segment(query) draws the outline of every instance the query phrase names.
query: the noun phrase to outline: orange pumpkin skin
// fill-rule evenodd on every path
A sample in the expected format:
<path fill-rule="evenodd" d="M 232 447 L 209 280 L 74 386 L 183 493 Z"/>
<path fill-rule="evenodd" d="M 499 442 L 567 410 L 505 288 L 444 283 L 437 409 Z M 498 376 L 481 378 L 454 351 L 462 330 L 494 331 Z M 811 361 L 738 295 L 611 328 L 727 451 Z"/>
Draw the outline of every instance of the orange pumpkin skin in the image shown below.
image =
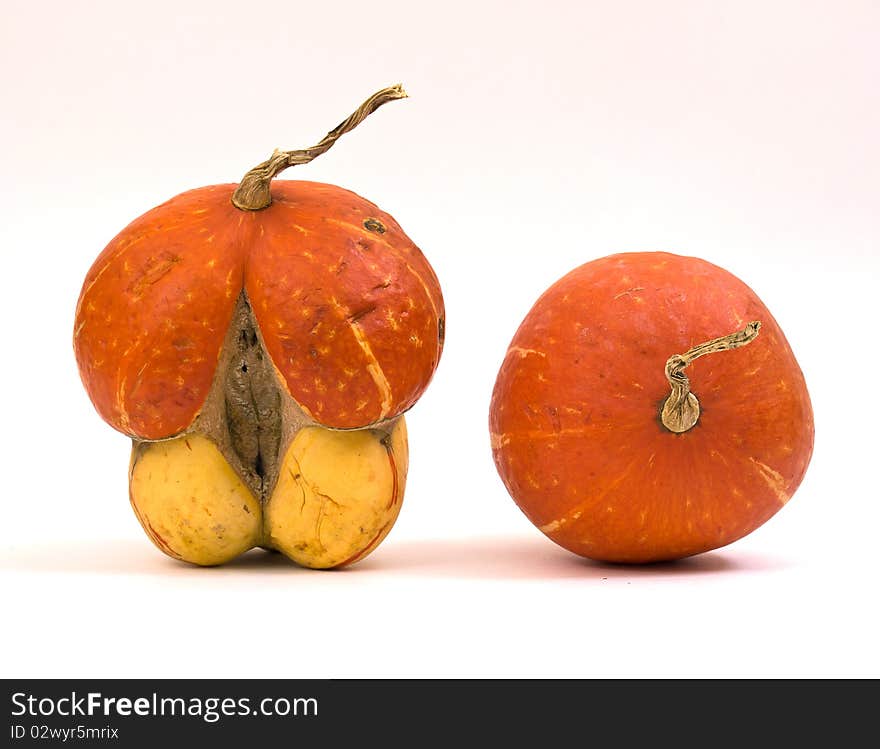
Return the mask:
<path fill-rule="evenodd" d="M 517 330 L 497 376 L 490 407 L 491 444 L 496 467 L 511 496 L 533 524 L 559 545 L 581 556 L 602 561 L 640 563 L 682 558 L 727 545 L 760 527 L 786 503 L 800 485 L 812 455 L 814 436 L 812 407 L 802 372 L 779 326 L 756 294 L 734 275 L 704 260 L 659 252 L 615 254 L 581 265 L 555 283 L 540 297 Z M 702 409 L 695 427 L 676 435 L 660 421 L 660 410 L 671 390 L 664 371 L 668 357 L 742 328 L 753 319 L 762 322 L 760 335 L 747 346 L 706 356 L 688 366 L 688 377 Z"/>
<path fill-rule="evenodd" d="M 317 182 L 276 180 L 271 185 L 272 204 L 261 211 L 241 211 L 231 203 L 235 184 L 204 187 L 183 193 L 137 218 L 107 245 L 86 276 L 77 307 L 73 345 L 82 381 L 100 416 L 117 430 L 136 438 L 150 440 L 172 437 L 189 427 L 205 402 L 237 300 L 244 289 L 279 379 L 313 421 L 331 428 L 362 428 L 397 416 L 412 406 L 430 382 L 442 352 L 444 309 L 439 283 L 429 263 L 392 217 L 349 190 Z"/>

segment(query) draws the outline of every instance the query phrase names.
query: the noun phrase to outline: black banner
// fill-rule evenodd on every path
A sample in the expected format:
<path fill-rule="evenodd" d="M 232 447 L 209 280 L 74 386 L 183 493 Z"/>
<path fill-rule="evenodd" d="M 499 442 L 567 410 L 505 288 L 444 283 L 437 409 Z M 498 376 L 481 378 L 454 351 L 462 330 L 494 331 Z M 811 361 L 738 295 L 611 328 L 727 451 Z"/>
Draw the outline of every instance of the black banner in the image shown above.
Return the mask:
<path fill-rule="evenodd" d="M 318 740 L 321 747 L 361 745 L 434 746 L 441 742 L 469 745 L 479 736 L 494 741 L 513 738 L 515 745 L 595 744 L 603 741 L 619 747 L 646 741 L 658 744 L 711 744 L 721 740 L 761 745 L 772 739 L 789 745 L 797 735 L 816 741 L 824 735 L 838 747 L 877 733 L 873 717 L 878 695 L 876 681 L 511 680 L 171 680 L 23 680 L 4 680 L 6 725 L 0 745 L 15 747 L 48 746 L 177 746 L 192 739 L 202 746 L 250 746 L 267 739 L 287 747 Z"/>

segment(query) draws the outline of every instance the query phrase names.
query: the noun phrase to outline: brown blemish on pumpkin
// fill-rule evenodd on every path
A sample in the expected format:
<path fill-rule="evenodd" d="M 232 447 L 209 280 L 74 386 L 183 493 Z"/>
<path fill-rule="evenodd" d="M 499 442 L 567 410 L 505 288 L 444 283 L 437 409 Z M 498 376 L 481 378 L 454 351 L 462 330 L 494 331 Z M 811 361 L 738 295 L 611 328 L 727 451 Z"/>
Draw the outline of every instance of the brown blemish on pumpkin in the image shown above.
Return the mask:
<path fill-rule="evenodd" d="M 347 318 L 349 323 L 356 323 L 365 316 L 375 311 L 377 306 L 372 305 L 351 313 Z"/>
<path fill-rule="evenodd" d="M 413 277 L 419 282 L 423 289 L 426 297 L 436 317 L 440 318 L 440 311 L 434 298 L 434 295 L 421 273 L 414 268 L 407 260 L 405 253 L 401 253 L 401 248 L 382 237 L 370 237 L 369 240 L 379 243 L 393 254 Z M 362 232 L 363 230 L 358 225 L 338 219 L 328 217 L 324 219 L 329 223 L 356 231 Z M 354 241 L 360 249 L 369 249 L 369 245 L 363 239 Z"/>
<path fill-rule="evenodd" d="M 171 271 L 181 261 L 181 257 L 169 253 L 149 266 L 141 275 L 130 287 L 130 292 L 137 298 L 141 297 L 150 286 L 152 286 Z"/>
<path fill-rule="evenodd" d="M 338 569 L 351 564 L 357 561 L 365 556 L 375 548 L 394 521 L 393 520 L 384 524 L 365 548 L 336 565 L 333 569 Z"/>
<path fill-rule="evenodd" d="M 386 509 L 390 509 L 398 502 L 399 494 L 399 484 L 397 467 L 391 442 L 391 436 L 389 433 L 379 441 L 386 450 L 391 466 L 391 471 L 393 482 L 392 495 Z"/>
<path fill-rule="evenodd" d="M 159 533 L 156 531 L 148 520 L 145 517 L 144 520 L 150 535 L 156 543 L 165 553 L 181 561 L 182 557 L 173 550 Z"/>

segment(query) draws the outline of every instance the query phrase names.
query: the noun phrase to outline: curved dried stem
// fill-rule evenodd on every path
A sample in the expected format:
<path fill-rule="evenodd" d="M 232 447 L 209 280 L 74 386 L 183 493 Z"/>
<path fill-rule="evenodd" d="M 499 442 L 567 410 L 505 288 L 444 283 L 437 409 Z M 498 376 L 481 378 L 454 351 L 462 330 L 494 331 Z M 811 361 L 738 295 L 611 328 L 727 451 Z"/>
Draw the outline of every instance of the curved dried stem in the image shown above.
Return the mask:
<path fill-rule="evenodd" d="M 329 150 L 342 135 L 354 129 L 373 112 L 385 103 L 408 97 L 400 83 L 383 89 L 370 96 L 355 112 L 333 129 L 316 145 L 306 149 L 287 151 L 276 150 L 270 158 L 247 172 L 233 194 L 232 201 L 235 206 L 243 210 L 260 210 L 271 204 L 270 184 L 272 179 L 288 167 L 307 163 Z"/>
<path fill-rule="evenodd" d="M 700 413 L 699 401 L 690 390 L 690 382 L 684 370 L 691 362 L 704 355 L 737 348 L 749 343 L 757 337 L 761 325 L 760 321 L 752 321 L 741 331 L 708 341 L 692 348 L 683 354 L 675 354 L 667 360 L 665 371 L 671 388 L 671 393 L 665 402 L 661 411 L 661 420 L 664 426 L 672 432 L 681 433 L 687 431 L 697 423 Z"/>

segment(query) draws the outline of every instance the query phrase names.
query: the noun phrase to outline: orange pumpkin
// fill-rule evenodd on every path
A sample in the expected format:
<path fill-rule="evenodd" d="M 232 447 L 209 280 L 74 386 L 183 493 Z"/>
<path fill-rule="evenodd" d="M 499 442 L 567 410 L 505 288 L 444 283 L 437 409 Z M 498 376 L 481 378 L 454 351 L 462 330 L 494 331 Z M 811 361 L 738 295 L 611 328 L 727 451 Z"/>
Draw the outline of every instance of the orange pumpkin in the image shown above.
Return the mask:
<path fill-rule="evenodd" d="M 444 313 L 441 289 L 430 264 L 393 218 L 368 201 L 341 187 L 304 181 L 274 181 L 268 205 L 244 210 L 231 202 L 238 184 L 203 187 L 180 194 L 133 221 L 108 244 L 86 275 L 76 312 L 74 347 L 83 383 L 100 415 L 113 427 L 137 439 L 162 439 L 188 428 L 203 404 L 215 373 L 218 356 L 240 294 L 247 295 L 268 353 L 290 395 L 317 423 L 336 428 L 360 428 L 402 414 L 419 398 L 434 373 L 442 350 Z"/>
<path fill-rule="evenodd" d="M 557 281 L 539 298 L 514 335 L 497 377 L 490 406 L 491 445 L 496 467 L 510 495 L 534 525 L 555 542 L 580 556 L 603 561 L 638 563 L 681 558 L 727 545 L 757 529 L 785 505 L 801 482 L 812 455 L 814 436 L 812 409 L 804 377 L 781 329 L 756 294 L 734 275 L 701 259 L 659 252 L 617 254 L 586 263 Z"/>
<path fill-rule="evenodd" d="M 383 103 L 406 96 L 399 86 L 380 91 L 312 149 L 277 153 L 247 174 L 241 183 L 204 187 L 180 194 L 132 222 L 107 245 L 86 275 L 76 311 L 74 348 L 83 384 L 97 411 L 113 427 L 140 442 L 160 441 L 195 432 L 208 435 L 262 502 L 269 500 L 285 450 L 300 429 L 315 426 L 346 430 L 372 428 L 379 439 L 390 435 L 396 419 L 415 403 L 431 380 L 441 355 L 444 333 L 444 304 L 438 280 L 426 258 L 392 217 L 364 198 L 340 187 L 305 181 L 271 181 L 283 168 L 312 160 Z M 152 539 L 168 554 L 173 546 L 138 513 Z M 391 454 L 395 505 L 399 504 L 398 480 L 406 471 Z M 267 478 L 267 460 L 275 466 Z M 266 542 L 258 533 L 254 544 Z"/>

